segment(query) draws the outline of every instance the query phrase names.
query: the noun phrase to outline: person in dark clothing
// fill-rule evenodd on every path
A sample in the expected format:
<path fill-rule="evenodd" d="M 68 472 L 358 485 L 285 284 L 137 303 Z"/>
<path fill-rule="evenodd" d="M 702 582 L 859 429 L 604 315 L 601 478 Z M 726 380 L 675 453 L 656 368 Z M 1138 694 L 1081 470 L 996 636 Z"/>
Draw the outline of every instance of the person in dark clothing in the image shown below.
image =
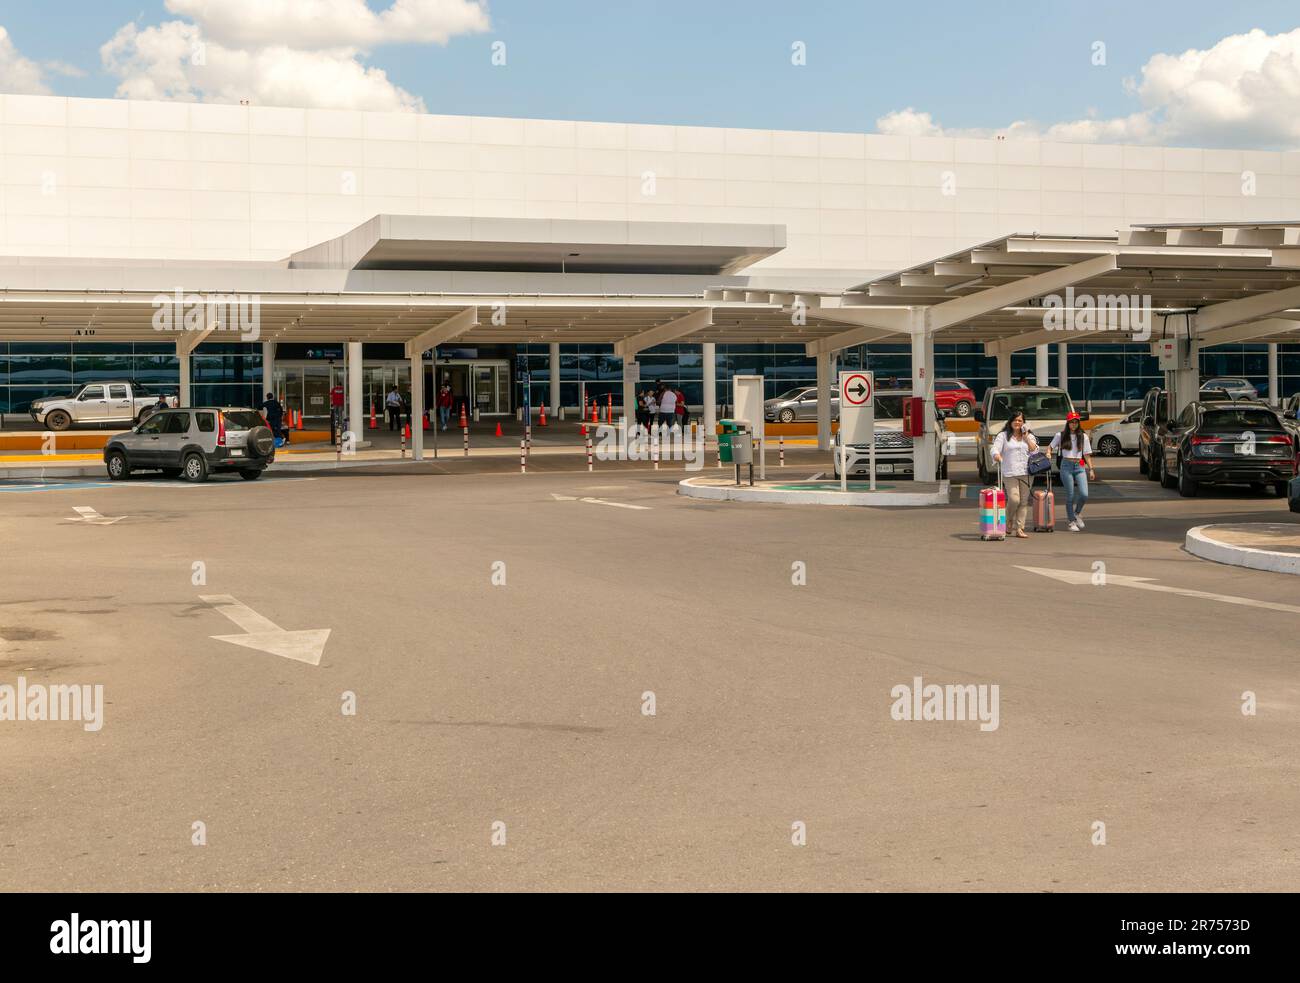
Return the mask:
<path fill-rule="evenodd" d="M 281 438 L 287 442 L 288 438 L 288 430 L 283 425 L 284 411 L 281 404 L 273 393 L 267 393 L 264 401 L 259 407 L 265 417 L 273 435 Z"/>

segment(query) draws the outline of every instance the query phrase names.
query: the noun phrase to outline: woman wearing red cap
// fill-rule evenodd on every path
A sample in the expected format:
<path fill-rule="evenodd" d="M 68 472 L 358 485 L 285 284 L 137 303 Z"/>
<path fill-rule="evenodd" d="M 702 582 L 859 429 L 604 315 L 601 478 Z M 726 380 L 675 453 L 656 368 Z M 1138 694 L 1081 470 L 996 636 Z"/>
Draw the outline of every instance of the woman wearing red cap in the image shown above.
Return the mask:
<path fill-rule="evenodd" d="M 1067 414 L 1065 430 L 1055 436 L 1050 445 L 1053 452 L 1060 452 L 1060 471 L 1065 491 L 1066 508 L 1070 531 L 1076 532 L 1086 528 L 1081 513 L 1088 499 L 1088 478 L 1095 479 L 1095 472 L 1090 461 L 1092 451 L 1087 433 L 1081 428 L 1081 416 L 1076 412 L 1072 411 Z"/>

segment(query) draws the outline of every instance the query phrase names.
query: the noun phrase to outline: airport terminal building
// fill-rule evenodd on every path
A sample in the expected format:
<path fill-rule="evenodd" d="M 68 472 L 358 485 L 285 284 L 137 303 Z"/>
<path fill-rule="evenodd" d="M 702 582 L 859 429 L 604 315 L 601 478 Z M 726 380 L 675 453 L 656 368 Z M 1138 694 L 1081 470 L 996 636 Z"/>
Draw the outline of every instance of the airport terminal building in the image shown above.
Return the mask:
<path fill-rule="evenodd" d="M 354 409 L 394 387 L 426 404 L 443 381 L 486 416 L 513 413 L 523 398 L 520 369 L 527 369 L 531 405 L 579 405 L 588 395 L 623 402 L 632 388 L 658 379 L 679 387 L 698 405 L 736 374 L 764 374 L 770 395 L 817 381 L 821 354 L 886 376 L 913 377 L 917 348 L 905 333 L 870 332 L 842 296 L 956 298 L 981 280 L 979 256 L 938 285 L 906 271 L 1008 237 L 1113 237 L 1135 226 L 1210 223 L 1278 227 L 1300 217 L 1300 153 L 1264 152 L 532 120 L 7 95 L 0 98 L 0 413 L 22 414 L 34 398 L 97 380 L 125 378 L 182 390 L 194 403 L 253 404 L 271 387 L 309 418 L 327 416 L 329 388 L 345 384 Z M 1146 345 L 1079 341 L 993 354 L 981 339 L 950 332 L 926 356 L 933 378 L 963 378 L 979 392 L 1005 375 L 1065 383 L 1076 400 L 1132 400 L 1163 378 Z M 1201 374 L 1244 376 L 1282 397 L 1300 389 L 1300 345 L 1249 340 L 1201 350 Z M 159 326 L 157 296 L 185 296 L 258 298 L 258 331 L 236 331 L 231 323 Z"/>

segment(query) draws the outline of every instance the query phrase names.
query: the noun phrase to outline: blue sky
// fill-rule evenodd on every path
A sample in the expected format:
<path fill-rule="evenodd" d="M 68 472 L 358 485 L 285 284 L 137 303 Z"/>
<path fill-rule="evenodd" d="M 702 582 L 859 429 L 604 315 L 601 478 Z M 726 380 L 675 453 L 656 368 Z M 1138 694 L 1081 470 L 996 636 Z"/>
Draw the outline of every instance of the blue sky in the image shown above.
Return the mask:
<path fill-rule="evenodd" d="M 392 84 L 418 98 L 429 112 L 822 130 L 875 130 L 877 118 L 911 106 L 950 129 L 1003 127 L 1015 121 L 1057 122 L 1125 116 L 1143 105 L 1124 85 L 1153 55 L 1211 48 L 1224 37 L 1258 28 L 1274 36 L 1300 28 L 1300 4 L 1267 0 L 1241 3 L 1201 0 L 946 2 L 776 2 L 772 0 L 658 0 L 654 3 L 518 0 L 490 0 L 488 31 L 456 35 L 447 45 L 384 43 L 359 51 L 357 61 L 383 70 Z M 36 3 L 0 2 L 0 21 L 18 52 L 35 62 L 64 61 L 85 70 L 83 78 L 48 72 L 46 86 L 58 94 L 112 96 L 122 79 L 102 66 L 99 47 L 128 22 L 144 27 L 185 18 L 156 2 L 104 0 Z M 807 66 L 790 65 L 793 41 L 807 43 Z M 506 42 L 507 66 L 491 65 L 491 43 Z M 1093 41 L 1106 43 L 1106 66 L 1094 66 L 1090 59 Z M 1269 135 L 1240 137 L 1246 142 L 1278 142 Z M 264 38 L 265 43 L 293 42 L 293 38 Z M 377 12 L 391 1 L 368 3 Z"/>

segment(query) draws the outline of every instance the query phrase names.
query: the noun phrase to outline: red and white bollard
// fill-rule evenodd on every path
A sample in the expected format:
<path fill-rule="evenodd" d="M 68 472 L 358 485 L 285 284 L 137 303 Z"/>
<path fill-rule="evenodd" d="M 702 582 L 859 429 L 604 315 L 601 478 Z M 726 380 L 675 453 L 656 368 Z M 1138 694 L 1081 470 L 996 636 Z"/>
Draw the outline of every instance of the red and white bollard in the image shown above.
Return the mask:
<path fill-rule="evenodd" d="M 651 451 L 654 469 L 659 471 L 659 436 L 660 432 L 658 426 L 652 429 Z"/>
<path fill-rule="evenodd" d="M 521 439 L 520 444 L 520 468 L 521 474 L 526 473 L 526 464 L 525 441 Z"/>
<path fill-rule="evenodd" d="M 779 467 L 785 467 L 784 451 L 783 436 L 778 436 L 779 460 Z"/>
<path fill-rule="evenodd" d="M 406 456 L 406 434 L 404 428 L 400 430 L 401 446 L 401 456 L 404 460 Z"/>
<path fill-rule="evenodd" d="M 531 434 L 532 428 L 530 424 L 525 427 L 525 445 L 528 453 L 531 453 Z"/>
<path fill-rule="evenodd" d="M 591 437 L 584 426 L 584 433 L 586 436 L 586 453 L 587 467 L 589 472 L 594 471 L 593 459 L 592 442 Z"/>
<path fill-rule="evenodd" d="M 466 425 L 463 429 L 463 452 L 465 457 L 469 457 L 469 429 Z"/>

